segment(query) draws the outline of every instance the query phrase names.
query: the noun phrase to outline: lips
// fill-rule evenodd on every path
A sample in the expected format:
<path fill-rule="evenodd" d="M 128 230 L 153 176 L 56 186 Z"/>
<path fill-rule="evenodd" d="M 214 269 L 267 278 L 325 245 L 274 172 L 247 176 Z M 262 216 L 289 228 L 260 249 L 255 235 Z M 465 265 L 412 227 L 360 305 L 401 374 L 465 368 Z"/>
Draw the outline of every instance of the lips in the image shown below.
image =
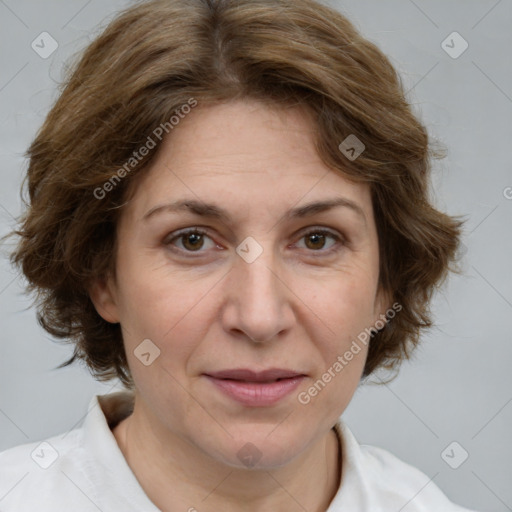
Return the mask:
<path fill-rule="evenodd" d="M 247 407 L 269 407 L 277 404 L 294 391 L 307 376 L 297 371 L 286 369 L 270 369 L 259 372 L 247 369 L 233 369 L 203 374 L 206 378 L 222 395 Z"/>
<path fill-rule="evenodd" d="M 270 369 L 258 372 L 247 369 L 232 369 L 209 373 L 206 375 L 218 379 L 226 379 L 238 381 L 259 383 L 274 382 L 279 380 L 299 377 L 305 374 L 291 370 L 283 369 Z"/>

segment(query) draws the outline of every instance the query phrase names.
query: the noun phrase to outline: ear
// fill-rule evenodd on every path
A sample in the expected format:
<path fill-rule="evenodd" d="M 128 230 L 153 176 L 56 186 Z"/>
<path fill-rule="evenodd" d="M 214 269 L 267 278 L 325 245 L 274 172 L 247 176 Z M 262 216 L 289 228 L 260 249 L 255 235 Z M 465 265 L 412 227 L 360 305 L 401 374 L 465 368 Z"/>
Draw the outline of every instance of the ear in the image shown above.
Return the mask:
<path fill-rule="evenodd" d="M 94 280 L 89 287 L 89 295 L 94 305 L 96 310 L 101 317 L 108 322 L 113 323 L 119 323 L 120 319 L 115 286 L 110 277 L 108 278 L 99 278 Z"/>

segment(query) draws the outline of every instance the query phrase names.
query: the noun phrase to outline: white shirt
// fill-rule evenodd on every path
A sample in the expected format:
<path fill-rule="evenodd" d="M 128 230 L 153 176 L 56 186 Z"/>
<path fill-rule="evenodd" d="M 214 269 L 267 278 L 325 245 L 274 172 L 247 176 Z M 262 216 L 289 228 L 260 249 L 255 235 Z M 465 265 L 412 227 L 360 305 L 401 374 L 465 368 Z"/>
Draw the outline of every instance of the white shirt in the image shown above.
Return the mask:
<path fill-rule="evenodd" d="M 159 512 L 158 508 L 150 501 L 128 465 L 110 429 L 131 412 L 133 404 L 131 394 L 123 392 L 94 397 L 91 401 L 88 413 L 82 427 L 44 441 L 18 446 L 0 453 L 0 512 L 7 512 L 133 512 Z M 382 449 L 358 443 L 346 425 L 341 421 L 334 427 L 342 443 L 342 479 L 338 491 L 326 512 L 470 512 L 452 503 L 426 475 Z"/>

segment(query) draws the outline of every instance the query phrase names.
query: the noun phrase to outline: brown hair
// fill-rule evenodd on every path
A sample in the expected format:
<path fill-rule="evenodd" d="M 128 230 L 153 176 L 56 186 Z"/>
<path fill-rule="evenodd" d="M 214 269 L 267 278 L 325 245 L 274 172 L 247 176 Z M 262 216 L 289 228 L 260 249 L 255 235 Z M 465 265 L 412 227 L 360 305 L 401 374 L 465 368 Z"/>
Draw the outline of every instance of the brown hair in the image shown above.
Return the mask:
<path fill-rule="evenodd" d="M 96 40 L 89 45 L 66 79 L 61 94 L 27 152 L 29 205 L 21 220 L 19 245 L 10 260 L 21 268 L 29 283 L 28 290 L 36 293 L 39 323 L 53 336 L 74 342 L 74 355 L 67 363 L 82 359 L 100 381 L 117 376 L 127 385 L 133 385 L 127 364 L 120 326 L 101 319 L 87 293 L 93 279 L 115 273 L 116 225 L 131 184 L 153 160 L 157 151 L 150 151 L 131 167 L 125 165 L 160 125 L 169 127 L 169 119 L 194 98 L 199 104 L 251 97 L 275 106 L 306 106 L 316 122 L 316 146 L 323 163 L 352 179 L 370 184 L 380 247 L 380 284 L 403 309 L 384 329 L 373 336 L 364 371 L 365 377 L 379 367 L 396 368 L 418 342 L 420 330 L 431 325 L 429 303 L 433 292 L 446 275 L 457 248 L 461 222 L 434 209 L 428 198 L 431 160 L 443 155 L 433 149 L 425 128 L 411 111 L 400 78 L 386 56 L 341 14 L 313 0 L 160 0 L 141 3 L 119 14 Z M 352 161 L 338 147 L 351 134 L 365 143 L 364 153 Z"/>

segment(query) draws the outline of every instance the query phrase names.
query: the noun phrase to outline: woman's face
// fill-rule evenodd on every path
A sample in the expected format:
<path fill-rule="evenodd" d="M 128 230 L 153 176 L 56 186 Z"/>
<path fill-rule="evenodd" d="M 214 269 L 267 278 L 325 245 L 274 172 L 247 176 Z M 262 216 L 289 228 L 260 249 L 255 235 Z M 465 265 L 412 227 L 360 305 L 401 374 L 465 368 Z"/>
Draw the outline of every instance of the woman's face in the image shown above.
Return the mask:
<path fill-rule="evenodd" d="M 137 391 L 136 407 L 154 426 L 156 432 L 169 440 L 177 439 L 224 464 L 243 467 L 250 457 L 261 467 L 273 468 L 286 463 L 326 435 L 348 404 L 361 378 L 368 347 L 358 341 L 359 352 L 353 347 L 358 335 L 374 325 L 386 306 L 378 293 L 378 240 L 368 185 L 349 183 L 340 172 L 327 168 L 315 152 L 311 122 L 302 110 L 273 110 L 258 102 L 239 102 L 213 106 L 198 106 L 173 129 L 148 172 L 139 181 L 132 200 L 125 206 L 118 227 L 117 276 L 92 297 L 100 314 L 109 321 L 121 323 L 128 361 Z"/>

